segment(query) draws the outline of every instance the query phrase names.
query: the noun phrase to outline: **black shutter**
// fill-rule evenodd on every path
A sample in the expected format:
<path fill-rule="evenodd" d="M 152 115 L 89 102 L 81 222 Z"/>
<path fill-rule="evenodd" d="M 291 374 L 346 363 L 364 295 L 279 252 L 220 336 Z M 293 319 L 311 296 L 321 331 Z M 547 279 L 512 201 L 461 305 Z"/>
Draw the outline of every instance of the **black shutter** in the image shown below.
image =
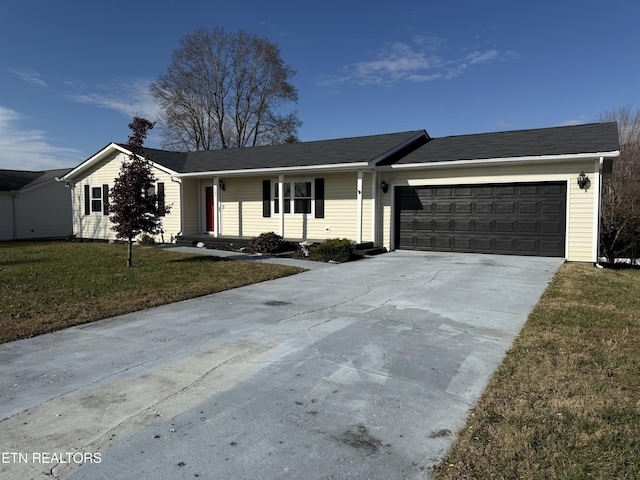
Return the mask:
<path fill-rule="evenodd" d="M 165 216 L 165 191 L 164 186 L 165 186 L 163 182 L 158 182 L 157 187 L 157 195 L 158 211 L 158 215 L 161 216 Z"/>
<path fill-rule="evenodd" d="M 271 217 L 271 211 L 270 207 L 271 203 L 271 180 L 263 180 L 263 217 Z"/>
<path fill-rule="evenodd" d="M 85 211 L 85 215 L 90 215 L 91 211 L 90 185 L 84 185 L 84 197 Z"/>
<path fill-rule="evenodd" d="M 324 183 L 324 178 L 315 178 L 315 218 L 324 218 L 324 202 L 325 198 Z"/>
<path fill-rule="evenodd" d="M 108 215 L 109 213 L 109 188 L 107 184 L 103 184 L 102 188 L 103 194 L 103 199 L 102 197 L 103 205 L 103 215 Z"/>

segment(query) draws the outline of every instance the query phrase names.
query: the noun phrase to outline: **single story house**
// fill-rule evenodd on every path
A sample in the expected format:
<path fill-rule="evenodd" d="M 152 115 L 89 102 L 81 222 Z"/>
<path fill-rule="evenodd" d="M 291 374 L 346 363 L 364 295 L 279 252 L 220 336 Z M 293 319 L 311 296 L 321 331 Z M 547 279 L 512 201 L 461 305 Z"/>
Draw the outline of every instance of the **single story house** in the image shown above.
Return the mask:
<path fill-rule="evenodd" d="M 43 238 L 59 238 L 71 236 L 73 229 L 72 220 L 71 191 L 62 183 L 56 181 L 57 177 L 63 176 L 71 170 L 67 169 L 40 171 L 0 170 L 0 240 L 17 240 Z"/>
<path fill-rule="evenodd" d="M 583 125 L 432 138 L 424 130 L 310 142 L 188 153 L 146 149 L 145 156 L 152 164 L 157 181 L 156 190 L 172 208 L 164 219 L 163 241 L 172 241 L 180 236 L 204 234 L 221 237 L 252 237 L 271 230 L 288 239 L 317 240 L 340 237 L 396 249 L 470 252 L 563 257 L 571 261 L 597 262 L 598 254 L 600 195 L 603 175 L 611 170 L 611 161 L 619 155 L 617 123 L 596 123 Z M 126 145 L 111 143 L 62 178 L 73 187 L 73 230 L 76 237 L 114 239 L 108 215 L 108 191 L 130 153 Z"/>

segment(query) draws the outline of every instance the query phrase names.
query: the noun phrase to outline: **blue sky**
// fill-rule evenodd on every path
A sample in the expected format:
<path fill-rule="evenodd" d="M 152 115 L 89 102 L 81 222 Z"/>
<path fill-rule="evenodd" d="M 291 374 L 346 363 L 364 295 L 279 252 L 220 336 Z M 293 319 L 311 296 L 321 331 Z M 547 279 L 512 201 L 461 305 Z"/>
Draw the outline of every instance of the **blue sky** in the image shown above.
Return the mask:
<path fill-rule="evenodd" d="M 130 132 L 127 126 L 135 114 L 155 121 L 157 108 L 148 94 L 148 84 L 165 71 L 180 39 L 200 27 L 220 26 L 229 31 L 243 29 L 278 43 L 283 60 L 298 72 L 293 81 L 300 94 L 296 108 L 303 123 L 298 136 L 304 141 L 424 129 L 433 137 L 504 130 L 534 128 L 592 122 L 603 112 L 627 105 L 639 108 L 640 68 L 637 50 L 640 45 L 640 4 L 637 0 L 587 1 L 562 0 L 514 1 L 454 1 L 408 0 L 355 2 L 326 0 L 319 2 L 265 0 L 226 2 L 184 0 L 180 2 L 135 0 L 100 2 L 69 0 L 4 0 L 0 17 L 0 168 L 34 170 L 76 166 L 112 141 L 125 142 Z M 145 145 L 160 148 L 161 131 L 155 128 Z"/>

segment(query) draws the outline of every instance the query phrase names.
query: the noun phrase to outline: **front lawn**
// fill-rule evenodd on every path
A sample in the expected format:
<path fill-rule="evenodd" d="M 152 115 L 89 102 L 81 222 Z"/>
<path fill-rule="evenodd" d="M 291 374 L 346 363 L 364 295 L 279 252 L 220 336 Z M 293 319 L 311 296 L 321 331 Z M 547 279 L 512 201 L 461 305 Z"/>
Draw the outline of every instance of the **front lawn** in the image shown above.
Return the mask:
<path fill-rule="evenodd" d="M 564 264 L 526 323 L 469 419 L 456 444 L 439 468 L 436 479 L 640 479 L 640 334 L 640 270 L 604 270 L 578 264 Z"/>
<path fill-rule="evenodd" d="M 228 260 L 215 257 L 194 255 L 160 250 L 147 247 L 134 247 L 132 268 L 126 268 L 126 246 L 121 244 L 48 242 L 0 242 L 0 343 L 33 336 L 96 320 L 204 295 L 301 272 L 298 268 L 247 261 Z"/>

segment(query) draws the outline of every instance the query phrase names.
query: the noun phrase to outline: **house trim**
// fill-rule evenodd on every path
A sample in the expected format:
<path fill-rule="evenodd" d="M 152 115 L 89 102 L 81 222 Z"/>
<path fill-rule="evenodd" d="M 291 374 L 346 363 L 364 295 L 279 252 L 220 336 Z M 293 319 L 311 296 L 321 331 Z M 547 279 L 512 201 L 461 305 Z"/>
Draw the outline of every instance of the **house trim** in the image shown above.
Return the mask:
<path fill-rule="evenodd" d="M 581 161 L 598 157 L 614 158 L 619 156 L 620 152 L 616 151 L 575 154 L 512 157 L 502 158 L 459 160 L 436 162 L 428 162 L 405 164 L 399 164 L 393 165 L 376 167 L 381 171 L 403 170 L 414 169 L 467 167 L 476 166 L 489 166 L 526 163 Z"/>

